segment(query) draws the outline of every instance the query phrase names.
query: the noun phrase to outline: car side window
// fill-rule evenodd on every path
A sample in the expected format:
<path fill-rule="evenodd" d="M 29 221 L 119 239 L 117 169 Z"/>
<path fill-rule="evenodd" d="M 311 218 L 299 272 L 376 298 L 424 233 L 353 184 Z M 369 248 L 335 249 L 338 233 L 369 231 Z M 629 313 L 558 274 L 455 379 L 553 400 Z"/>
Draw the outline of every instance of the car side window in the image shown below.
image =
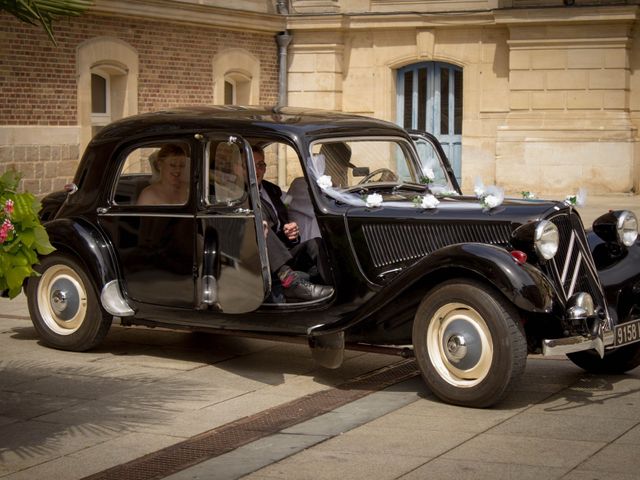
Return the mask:
<path fill-rule="evenodd" d="M 208 193 L 207 198 L 209 204 L 220 205 L 237 205 L 248 203 L 248 185 L 246 165 L 246 161 L 238 145 L 234 143 L 221 142 L 217 143 L 214 142 L 210 144 L 209 153 L 209 172 Z"/>
<path fill-rule="evenodd" d="M 114 203 L 120 205 L 181 205 L 187 202 L 189 191 L 190 150 L 188 144 L 180 142 L 173 142 L 141 146 L 130 151 L 127 155 L 116 184 L 114 199 Z"/>

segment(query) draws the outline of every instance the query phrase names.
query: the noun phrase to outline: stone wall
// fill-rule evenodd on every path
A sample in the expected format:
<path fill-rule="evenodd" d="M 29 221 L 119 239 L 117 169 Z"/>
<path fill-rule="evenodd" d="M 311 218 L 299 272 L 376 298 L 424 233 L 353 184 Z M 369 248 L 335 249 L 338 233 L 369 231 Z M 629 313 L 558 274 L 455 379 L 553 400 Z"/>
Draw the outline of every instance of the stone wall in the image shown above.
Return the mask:
<path fill-rule="evenodd" d="M 640 64 L 637 7 L 604 2 L 583 2 L 576 8 L 556 8 L 563 2 L 549 2 L 546 8 L 526 8 L 523 2 L 512 8 L 513 2 L 484 2 L 493 5 L 493 10 L 424 14 L 397 11 L 413 2 L 396 1 L 396 14 L 343 13 L 363 2 L 327 2 L 327 13 L 337 7 L 341 14 L 327 15 L 311 13 L 288 18 L 288 27 L 293 36 L 289 64 L 289 98 L 291 104 L 333 109 L 370 115 L 397 122 L 397 70 L 405 66 L 426 61 L 446 62 L 463 68 L 462 180 L 464 190 L 470 191 L 477 175 L 487 184 L 495 183 L 511 193 L 525 190 L 563 196 L 585 186 L 590 193 L 637 192 L 640 188 L 640 165 L 636 146 L 640 84 L 636 72 Z M 370 5 L 388 8 L 392 2 L 374 1 Z M 461 8 L 464 2 L 447 2 Z M 312 2 L 295 4 L 311 8 Z M 321 1 L 312 4 L 318 9 Z"/>

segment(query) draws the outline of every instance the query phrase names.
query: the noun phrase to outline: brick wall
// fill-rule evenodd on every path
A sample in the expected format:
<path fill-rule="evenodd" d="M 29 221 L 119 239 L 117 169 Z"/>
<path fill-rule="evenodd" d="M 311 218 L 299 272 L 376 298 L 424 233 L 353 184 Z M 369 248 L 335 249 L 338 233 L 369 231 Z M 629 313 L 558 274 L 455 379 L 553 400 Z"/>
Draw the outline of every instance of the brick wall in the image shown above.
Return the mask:
<path fill-rule="evenodd" d="M 277 101 L 277 47 L 273 35 L 250 32 L 238 32 L 205 26 L 179 25 L 165 22 L 87 15 L 69 20 L 61 20 L 55 24 L 55 34 L 59 45 L 54 47 L 40 27 L 33 27 L 18 21 L 6 13 L 0 14 L 0 125 L 77 125 L 76 47 L 81 43 L 91 38 L 102 36 L 116 37 L 130 44 L 139 53 L 139 113 L 180 105 L 212 103 L 212 77 L 211 58 L 224 48 L 244 48 L 260 59 L 261 67 L 260 104 L 269 104 Z"/>
<path fill-rule="evenodd" d="M 77 126 L 77 94 L 76 49 L 85 40 L 103 36 L 117 38 L 126 42 L 138 52 L 139 59 L 138 94 L 138 111 L 142 113 L 182 105 L 213 104 L 213 84 L 212 57 L 225 48 L 244 48 L 261 61 L 260 104 L 276 104 L 278 88 L 277 46 L 273 35 L 267 33 L 241 32 L 200 25 L 185 25 L 155 20 L 151 21 L 89 14 L 76 18 L 60 20 L 53 25 L 58 46 L 54 46 L 40 27 L 34 27 L 19 21 L 5 12 L 0 12 L 0 129 L 26 126 L 41 127 L 47 132 L 45 141 L 36 128 L 29 142 L 8 140 L 0 133 L 0 174 L 12 167 L 23 173 L 22 187 L 40 196 L 55 190 L 71 180 L 80 155 L 78 142 L 59 143 L 50 132 L 57 127 Z"/>

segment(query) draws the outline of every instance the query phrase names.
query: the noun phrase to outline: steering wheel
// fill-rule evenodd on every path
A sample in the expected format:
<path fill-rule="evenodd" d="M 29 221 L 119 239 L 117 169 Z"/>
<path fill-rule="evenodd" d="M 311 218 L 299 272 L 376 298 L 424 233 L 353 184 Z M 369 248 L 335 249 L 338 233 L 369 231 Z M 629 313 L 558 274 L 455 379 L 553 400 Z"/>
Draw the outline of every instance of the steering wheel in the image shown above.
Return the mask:
<path fill-rule="evenodd" d="M 379 168 L 365 176 L 362 180 L 358 182 L 358 186 L 368 182 L 370 180 L 376 175 L 381 174 L 381 177 L 379 181 L 397 181 L 398 179 L 397 175 L 394 172 L 387 168 Z"/>

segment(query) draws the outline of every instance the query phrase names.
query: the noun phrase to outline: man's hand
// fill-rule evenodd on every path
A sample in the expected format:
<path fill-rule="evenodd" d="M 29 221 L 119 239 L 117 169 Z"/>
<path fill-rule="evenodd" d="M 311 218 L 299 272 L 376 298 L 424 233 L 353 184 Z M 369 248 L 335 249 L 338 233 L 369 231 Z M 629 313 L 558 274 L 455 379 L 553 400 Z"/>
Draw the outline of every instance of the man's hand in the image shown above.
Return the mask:
<path fill-rule="evenodd" d="M 296 222 L 290 222 L 292 223 L 288 223 L 283 226 L 283 232 L 287 239 L 291 241 L 295 241 L 298 238 L 299 234 L 299 230 L 298 226 Z"/>

